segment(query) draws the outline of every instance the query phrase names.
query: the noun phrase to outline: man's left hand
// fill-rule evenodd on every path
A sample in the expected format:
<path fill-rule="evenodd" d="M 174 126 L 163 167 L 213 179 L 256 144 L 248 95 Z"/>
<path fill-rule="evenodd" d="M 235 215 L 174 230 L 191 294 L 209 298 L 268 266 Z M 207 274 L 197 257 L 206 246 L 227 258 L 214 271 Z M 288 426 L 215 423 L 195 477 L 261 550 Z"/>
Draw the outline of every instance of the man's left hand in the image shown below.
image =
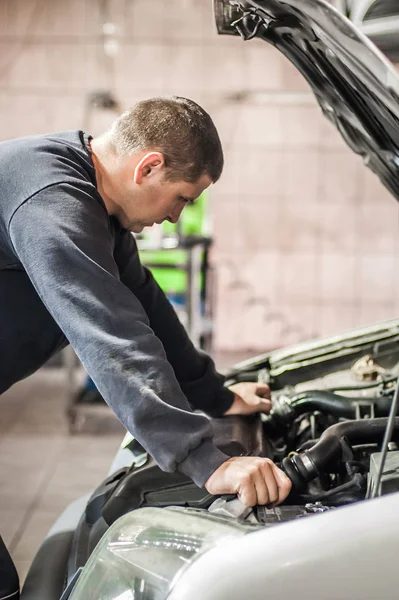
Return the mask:
<path fill-rule="evenodd" d="M 268 384 L 249 382 L 243 382 L 232 385 L 228 389 L 234 392 L 235 398 L 231 406 L 223 415 L 247 415 L 259 412 L 268 413 L 270 412 L 272 406 L 270 390 Z"/>

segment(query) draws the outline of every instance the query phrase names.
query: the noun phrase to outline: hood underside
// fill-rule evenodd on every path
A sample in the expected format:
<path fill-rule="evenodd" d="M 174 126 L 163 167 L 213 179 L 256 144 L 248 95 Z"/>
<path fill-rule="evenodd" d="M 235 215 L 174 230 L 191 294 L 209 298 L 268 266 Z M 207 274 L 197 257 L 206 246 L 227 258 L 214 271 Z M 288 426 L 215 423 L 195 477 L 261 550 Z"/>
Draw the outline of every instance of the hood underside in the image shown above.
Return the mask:
<path fill-rule="evenodd" d="M 308 81 L 326 117 L 333 122 L 351 149 L 362 156 L 365 164 L 378 175 L 384 185 L 399 201 L 399 77 L 393 66 L 374 45 L 337 11 L 323 0 L 214 0 L 216 21 L 219 34 L 239 35 L 246 40 L 258 37 L 275 46 L 292 62 Z"/>
<path fill-rule="evenodd" d="M 295 385 L 307 379 L 313 379 L 334 371 L 351 368 L 354 362 L 362 357 L 369 355 L 382 363 L 385 367 L 390 368 L 399 360 L 399 318 L 364 327 L 361 327 L 333 336 L 300 343 L 254 357 L 238 364 L 226 374 L 229 381 L 236 382 L 238 376 L 243 373 L 260 375 L 267 378 L 268 382 L 273 381 L 275 386 Z"/>

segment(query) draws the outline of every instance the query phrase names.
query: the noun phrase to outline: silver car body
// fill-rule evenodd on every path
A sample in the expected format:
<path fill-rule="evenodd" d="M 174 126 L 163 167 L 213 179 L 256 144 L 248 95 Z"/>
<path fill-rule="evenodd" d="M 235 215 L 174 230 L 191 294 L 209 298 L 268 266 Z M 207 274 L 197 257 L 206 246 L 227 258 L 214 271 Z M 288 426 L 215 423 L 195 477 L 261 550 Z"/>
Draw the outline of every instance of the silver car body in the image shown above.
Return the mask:
<path fill-rule="evenodd" d="M 302 519 L 251 534 L 237 540 L 217 546 L 198 558 L 177 582 L 167 600 L 186 600 L 193 598 L 204 600 L 285 600 L 291 598 L 314 600 L 393 600 L 398 598 L 398 584 L 396 579 L 397 559 L 399 548 L 399 493 L 339 509 L 307 519 Z"/>

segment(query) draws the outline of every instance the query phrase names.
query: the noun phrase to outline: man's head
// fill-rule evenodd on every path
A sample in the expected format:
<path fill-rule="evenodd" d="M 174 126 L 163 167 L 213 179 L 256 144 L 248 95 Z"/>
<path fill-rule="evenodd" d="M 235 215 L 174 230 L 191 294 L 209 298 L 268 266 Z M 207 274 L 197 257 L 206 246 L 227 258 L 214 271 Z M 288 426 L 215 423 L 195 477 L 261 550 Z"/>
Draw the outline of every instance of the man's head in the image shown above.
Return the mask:
<path fill-rule="evenodd" d="M 218 134 L 210 116 L 193 101 L 178 97 L 149 99 L 138 103 L 119 117 L 107 133 L 92 143 L 100 192 L 105 200 L 109 213 L 115 215 L 124 227 L 139 233 L 144 227 L 167 220 L 176 222 L 186 203 L 195 200 L 210 184 L 219 180 L 223 167 L 223 152 Z"/>

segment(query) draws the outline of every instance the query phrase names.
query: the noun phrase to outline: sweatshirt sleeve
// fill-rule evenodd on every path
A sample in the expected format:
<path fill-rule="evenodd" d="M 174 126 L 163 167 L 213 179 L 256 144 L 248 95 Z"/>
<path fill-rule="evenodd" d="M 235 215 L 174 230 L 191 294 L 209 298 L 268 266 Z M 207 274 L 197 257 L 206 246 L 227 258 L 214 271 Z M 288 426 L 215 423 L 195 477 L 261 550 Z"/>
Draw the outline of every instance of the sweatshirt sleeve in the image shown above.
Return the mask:
<path fill-rule="evenodd" d="M 115 250 L 115 258 L 118 265 L 122 281 L 132 291 L 142 304 L 149 319 L 151 327 L 164 346 L 168 361 L 172 366 L 182 390 L 193 408 L 202 410 L 213 417 L 220 417 L 228 410 L 234 399 L 234 393 L 224 386 L 225 378 L 216 371 L 213 360 L 205 353 L 196 349 L 191 341 L 172 306 L 148 269 L 142 266 L 139 257 L 135 240 L 130 232 L 120 229 L 117 235 L 117 242 Z"/>
<path fill-rule="evenodd" d="M 132 291 L 120 279 L 118 268 L 114 258 L 114 237 L 108 216 L 100 198 L 89 181 L 53 185 L 37 193 L 18 208 L 9 222 L 9 235 L 15 251 L 42 301 L 69 341 L 102 395 L 120 420 L 154 458 L 164 471 L 178 470 L 192 478 L 197 485 L 202 486 L 210 476 L 228 457 L 212 444 L 213 429 L 207 417 L 193 413 L 180 387 L 160 341 L 154 334 L 142 305 Z"/>

